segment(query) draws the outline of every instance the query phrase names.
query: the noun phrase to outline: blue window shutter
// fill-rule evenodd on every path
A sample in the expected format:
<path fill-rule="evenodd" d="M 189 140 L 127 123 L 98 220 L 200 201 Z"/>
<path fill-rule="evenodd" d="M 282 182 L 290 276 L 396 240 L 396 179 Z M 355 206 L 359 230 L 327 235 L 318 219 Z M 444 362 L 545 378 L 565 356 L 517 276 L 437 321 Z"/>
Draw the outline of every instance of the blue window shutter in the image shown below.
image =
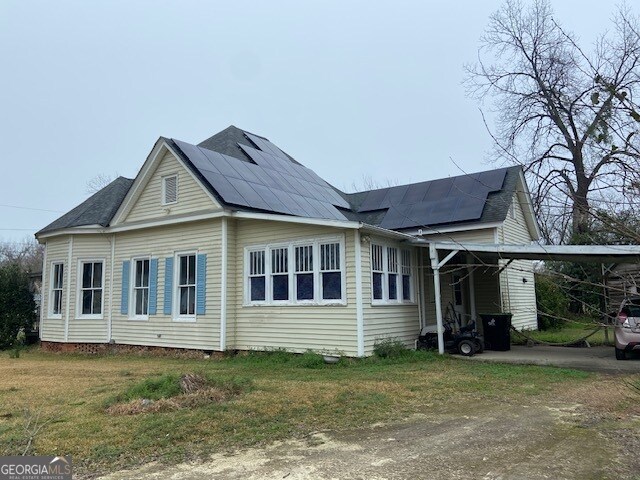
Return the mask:
<path fill-rule="evenodd" d="M 127 260 L 122 262 L 122 279 L 121 286 L 122 284 L 121 299 L 121 315 L 128 315 L 129 311 L 129 296 L 130 274 L 130 261 Z"/>
<path fill-rule="evenodd" d="M 171 315 L 172 311 L 173 282 L 173 257 L 169 257 L 165 259 L 165 274 L 164 297 L 164 308 L 163 313 L 166 315 Z"/>
<path fill-rule="evenodd" d="M 196 291 L 196 314 L 200 315 L 204 315 L 206 310 L 205 306 L 206 302 L 206 254 L 198 254 L 197 259 L 196 274 L 197 278 Z"/>
<path fill-rule="evenodd" d="M 157 311 L 157 288 L 158 266 L 158 260 L 159 259 L 155 258 L 150 259 L 149 274 L 149 306 L 148 311 L 149 315 L 156 315 Z"/>

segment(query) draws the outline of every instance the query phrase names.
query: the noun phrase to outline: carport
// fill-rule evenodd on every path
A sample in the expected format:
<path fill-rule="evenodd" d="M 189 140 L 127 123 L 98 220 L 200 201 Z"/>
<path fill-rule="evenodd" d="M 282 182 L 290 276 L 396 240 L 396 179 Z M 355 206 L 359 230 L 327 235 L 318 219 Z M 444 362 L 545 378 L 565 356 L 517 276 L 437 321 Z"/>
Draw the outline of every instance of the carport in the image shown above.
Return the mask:
<path fill-rule="evenodd" d="M 495 265 L 500 261 L 506 262 L 502 268 L 506 268 L 513 260 L 559 261 L 609 263 L 640 263 L 640 245 L 543 245 L 535 244 L 527 245 L 505 244 L 477 244 L 461 242 L 432 242 L 419 238 L 409 241 L 413 244 L 429 250 L 429 255 L 433 277 L 438 344 L 440 355 L 445 353 L 442 303 L 440 277 L 440 271 L 452 258 L 460 253 L 465 253 L 467 258 L 472 258 L 477 261 Z M 476 299 L 474 291 L 470 291 L 469 299 L 471 317 L 476 318 Z M 469 269 L 469 277 L 473 279 L 473 270 Z"/>

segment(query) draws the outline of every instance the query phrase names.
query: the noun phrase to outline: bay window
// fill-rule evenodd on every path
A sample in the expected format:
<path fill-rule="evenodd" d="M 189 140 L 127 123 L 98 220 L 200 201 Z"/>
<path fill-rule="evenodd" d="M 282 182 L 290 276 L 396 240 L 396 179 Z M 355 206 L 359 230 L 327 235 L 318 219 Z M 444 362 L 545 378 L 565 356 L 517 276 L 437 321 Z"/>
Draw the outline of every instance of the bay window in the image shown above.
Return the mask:
<path fill-rule="evenodd" d="M 344 244 L 341 239 L 319 238 L 318 239 L 249 247 L 245 252 L 246 275 L 245 282 L 245 303 L 250 304 L 300 305 L 309 304 L 344 304 Z"/>

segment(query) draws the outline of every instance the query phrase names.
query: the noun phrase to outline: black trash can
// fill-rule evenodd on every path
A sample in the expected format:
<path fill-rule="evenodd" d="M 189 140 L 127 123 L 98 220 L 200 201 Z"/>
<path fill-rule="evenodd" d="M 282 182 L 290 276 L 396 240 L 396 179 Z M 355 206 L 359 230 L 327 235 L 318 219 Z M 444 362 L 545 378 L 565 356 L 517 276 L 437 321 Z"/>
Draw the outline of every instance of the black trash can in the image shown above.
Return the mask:
<path fill-rule="evenodd" d="M 485 345 L 486 350 L 502 351 L 506 351 L 510 350 L 510 333 L 512 314 L 510 313 L 494 313 L 492 314 L 479 314 L 482 320 Z"/>

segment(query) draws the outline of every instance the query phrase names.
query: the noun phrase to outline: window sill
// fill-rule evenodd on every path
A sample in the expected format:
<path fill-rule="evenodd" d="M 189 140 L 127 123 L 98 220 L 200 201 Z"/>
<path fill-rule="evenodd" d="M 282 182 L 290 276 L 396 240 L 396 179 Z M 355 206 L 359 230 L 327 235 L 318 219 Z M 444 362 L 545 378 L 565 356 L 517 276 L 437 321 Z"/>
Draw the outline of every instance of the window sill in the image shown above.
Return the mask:
<path fill-rule="evenodd" d="M 307 301 L 301 301 L 297 303 L 283 302 L 265 303 L 267 302 L 255 303 L 243 303 L 242 307 L 247 307 L 251 308 L 260 307 L 288 307 L 286 308 L 295 307 L 321 307 L 334 306 L 345 307 L 347 306 L 347 302 L 343 300 L 336 300 L 334 301 L 313 302 Z"/>
<path fill-rule="evenodd" d="M 133 321 L 148 321 L 149 317 L 147 316 L 130 316 L 128 319 L 128 320 Z"/>
<path fill-rule="evenodd" d="M 394 306 L 416 306 L 418 302 L 412 301 L 399 301 L 391 300 L 387 301 L 381 300 L 374 300 L 371 302 L 371 306 L 375 307 Z"/>
<path fill-rule="evenodd" d="M 105 316 L 101 315 L 82 315 L 81 316 L 77 316 L 76 315 L 75 320 L 103 320 Z"/>
<path fill-rule="evenodd" d="M 50 314 L 44 319 L 49 320 L 60 320 L 62 319 L 62 315 L 60 314 Z"/>

